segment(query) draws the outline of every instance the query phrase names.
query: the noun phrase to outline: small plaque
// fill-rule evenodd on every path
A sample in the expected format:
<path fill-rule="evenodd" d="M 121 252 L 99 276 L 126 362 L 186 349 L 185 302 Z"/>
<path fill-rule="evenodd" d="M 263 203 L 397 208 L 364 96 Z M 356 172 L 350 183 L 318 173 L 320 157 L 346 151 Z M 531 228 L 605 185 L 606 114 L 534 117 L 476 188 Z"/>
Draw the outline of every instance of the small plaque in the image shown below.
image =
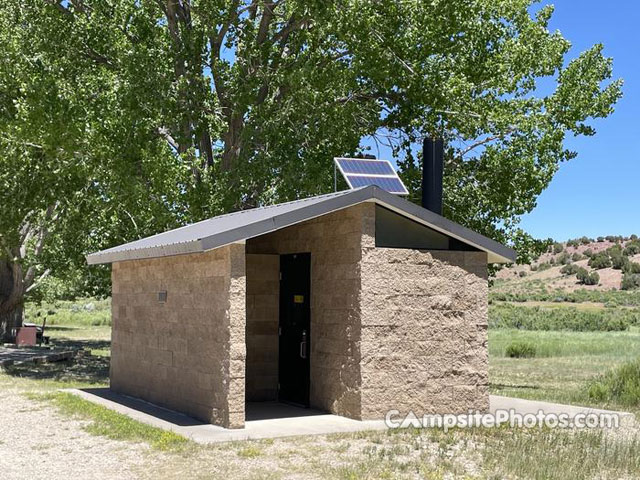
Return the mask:
<path fill-rule="evenodd" d="M 304 303 L 304 296 L 302 295 L 294 295 L 294 303 L 299 304 Z"/>
<path fill-rule="evenodd" d="M 158 302 L 163 303 L 165 303 L 167 300 L 167 292 L 166 290 L 164 291 L 159 291 L 158 294 Z"/>

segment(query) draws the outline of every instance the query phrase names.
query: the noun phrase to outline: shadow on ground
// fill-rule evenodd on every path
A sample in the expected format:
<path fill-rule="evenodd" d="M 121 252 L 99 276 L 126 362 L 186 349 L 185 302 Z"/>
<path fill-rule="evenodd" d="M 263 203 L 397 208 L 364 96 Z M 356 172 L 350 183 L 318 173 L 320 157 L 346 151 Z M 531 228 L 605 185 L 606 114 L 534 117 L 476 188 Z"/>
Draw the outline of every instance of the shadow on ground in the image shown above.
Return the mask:
<path fill-rule="evenodd" d="M 57 349 L 69 349 L 100 350 L 109 350 L 111 341 L 107 340 L 77 339 L 60 338 L 51 339 L 51 345 Z"/>
<path fill-rule="evenodd" d="M 95 384 L 108 383 L 110 358 L 107 356 L 77 355 L 72 360 L 39 364 L 27 363 L 5 367 L 4 371 L 7 375 L 38 380 L 53 380 L 62 382 Z M 101 350 L 110 348 L 110 340 L 97 340 L 56 338 L 51 340 L 51 346 L 58 350 L 72 350 L 80 352 L 82 350 Z"/>
<path fill-rule="evenodd" d="M 84 388 L 82 391 L 94 396 L 113 402 L 117 404 L 146 414 L 178 426 L 186 426 L 207 425 L 207 423 L 196 419 L 189 416 L 139 399 L 116 393 L 108 388 Z"/>
<path fill-rule="evenodd" d="M 491 387 L 498 389 L 530 389 L 535 390 L 540 389 L 540 387 L 536 385 L 526 385 L 524 384 L 520 385 L 514 384 L 501 384 L 491 383 L 490 386 Z"/>

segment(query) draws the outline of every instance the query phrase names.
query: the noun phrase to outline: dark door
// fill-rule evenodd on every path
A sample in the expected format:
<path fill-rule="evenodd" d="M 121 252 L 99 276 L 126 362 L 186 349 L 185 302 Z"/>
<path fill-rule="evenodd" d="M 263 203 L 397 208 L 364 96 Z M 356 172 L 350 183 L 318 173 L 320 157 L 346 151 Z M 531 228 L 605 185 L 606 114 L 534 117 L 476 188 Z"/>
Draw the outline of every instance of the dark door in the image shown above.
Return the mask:
<path fill-rule="evenodd" d="M 305 252 L 300 254 L 280 255 L 280 275 L 279 354 L 279 400 L 309 407 L 310 360 L 310 254 Z"/>

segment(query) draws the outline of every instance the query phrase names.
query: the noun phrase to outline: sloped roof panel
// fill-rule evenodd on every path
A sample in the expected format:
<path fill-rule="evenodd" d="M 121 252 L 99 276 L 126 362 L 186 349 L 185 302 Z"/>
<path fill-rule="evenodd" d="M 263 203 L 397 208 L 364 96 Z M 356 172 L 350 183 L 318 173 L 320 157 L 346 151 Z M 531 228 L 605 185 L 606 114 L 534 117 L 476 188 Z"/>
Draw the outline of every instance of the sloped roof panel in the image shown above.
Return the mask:
<path fill-rule="evenodd" d="M 134 259 L 151 258 L 206 251 L 232 243 L 242 241 L 338 210 L 367 201 L 372 201 L 377 203 L 473 246 L 487 252 L 491 263 L 506 263 L 515 261 L 515 251 L 434 213 L 374 186 L 368 186 L 363 188 L 333 193 L 276 205 L 241 211 L 219 216 L 91 254 L 86 257 L 89 264 L 101 264 Z"/>

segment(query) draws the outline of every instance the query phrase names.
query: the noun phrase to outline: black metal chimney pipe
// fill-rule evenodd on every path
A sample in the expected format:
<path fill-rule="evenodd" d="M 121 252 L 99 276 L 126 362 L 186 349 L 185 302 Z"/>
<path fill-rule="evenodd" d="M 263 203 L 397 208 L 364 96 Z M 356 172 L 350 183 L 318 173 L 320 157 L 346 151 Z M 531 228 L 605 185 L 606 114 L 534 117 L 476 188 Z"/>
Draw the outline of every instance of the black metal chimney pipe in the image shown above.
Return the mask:
<path fill-rule="evenodd" d="M 442 216 L 443 199 L 442 201 L 443 183 L 443 155 L 444 145 L 442 139 L 425 138 L 423 144 L 423 161 L 422 184 L 422 206 L 427 209 Z"/>

